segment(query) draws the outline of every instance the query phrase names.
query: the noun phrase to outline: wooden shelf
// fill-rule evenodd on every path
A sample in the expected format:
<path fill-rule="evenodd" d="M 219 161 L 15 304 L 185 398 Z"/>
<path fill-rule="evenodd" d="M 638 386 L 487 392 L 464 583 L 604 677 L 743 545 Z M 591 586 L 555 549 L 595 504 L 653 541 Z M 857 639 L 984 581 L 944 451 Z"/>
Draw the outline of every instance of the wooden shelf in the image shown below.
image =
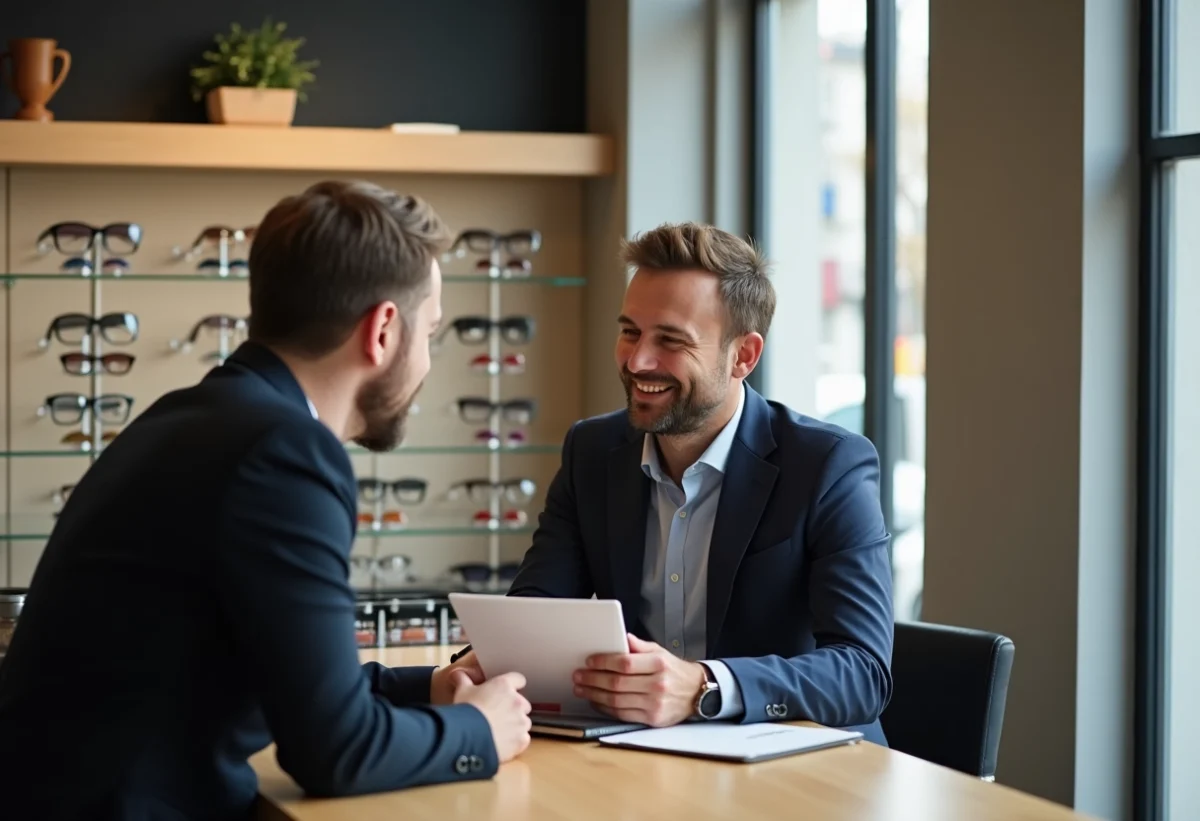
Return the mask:
<path fill-rule="evenodd" d="M 612 174 L 614 164 L 612 139 L 604 135 L 510 132 L 463 132 L 456 134 L 395 134 L 385 129 L 241 126 L 196 124 L 86 122 L 60 121 L 45 123 L 9 120 L 0 122 L 0 166 L 103 167 L 454 174 L 591 177 Z"/>

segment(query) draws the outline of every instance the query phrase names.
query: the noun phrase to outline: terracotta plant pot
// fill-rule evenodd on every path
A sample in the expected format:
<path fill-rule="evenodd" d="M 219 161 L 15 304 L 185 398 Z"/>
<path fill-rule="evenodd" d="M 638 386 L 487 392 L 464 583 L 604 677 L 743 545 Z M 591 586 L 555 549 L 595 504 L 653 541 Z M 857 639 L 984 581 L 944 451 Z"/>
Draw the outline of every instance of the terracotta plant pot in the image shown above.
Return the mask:
<path fill-rule="evenodd" d="M 239 87 L 218 87 L 206 93 L 207 114 L 210 122 L 221 124 L 289 126 L 293 122 L 298 94 L 294 89 L 266 89 Z"/>

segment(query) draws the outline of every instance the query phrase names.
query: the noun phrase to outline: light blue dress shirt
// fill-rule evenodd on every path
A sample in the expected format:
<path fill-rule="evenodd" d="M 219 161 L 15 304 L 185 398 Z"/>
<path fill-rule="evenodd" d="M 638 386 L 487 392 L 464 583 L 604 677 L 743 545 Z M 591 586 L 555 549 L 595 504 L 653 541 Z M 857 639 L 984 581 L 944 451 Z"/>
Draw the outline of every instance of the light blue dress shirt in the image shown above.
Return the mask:
<path fill-rule="evenodd" d="M 731 718 L 744 712 L 740 690 L 732 673 L 723 662 L 702 659 L 706 651 L 706 610 L 709 549 L 727 460 L 743 411 L 746 393 L 743 386 L 734 415 L 696 462 L 683 472 L 681 488 L 662 469 L 653 433 L 644 435 L 642 469 L 653 481 L 647 519 L 642 589 L 642 619 L 652 640 L 680 658 L 702 662 L 712 673 L 720 689 L 723 704 L 717 718 Z"/>

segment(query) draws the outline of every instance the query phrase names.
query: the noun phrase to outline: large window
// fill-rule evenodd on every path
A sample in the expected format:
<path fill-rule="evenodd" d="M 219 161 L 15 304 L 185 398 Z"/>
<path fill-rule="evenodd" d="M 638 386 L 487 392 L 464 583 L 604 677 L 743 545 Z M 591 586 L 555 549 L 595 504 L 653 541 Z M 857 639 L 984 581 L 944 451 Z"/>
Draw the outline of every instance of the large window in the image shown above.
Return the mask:
<path fill-rule="evenodd" d="M 798 410 L 872 437 L 884 462 L 881 489 L 893 539 L 895 614 L 901 621 L 919 618 L 922 597 L 924 554 L 926 108 L 928 48 L 928 0 L 761 0 L 759 38 L 760 70 L 769 71 L 765 119 L 762 213 L 757 231 L 778 266 L 779 316 L 769 338 L 762 386 L 768 395 Z"/>
<path fill-rule="evenodd" d="M 1139 621 L 1137 817 L 1149 821 L 1189 821 L 1200 817 L 1200 781 L 1195 774 L 1195 740 L 1200 728 L 1200 704 L 1194 696 L 1200 685 L 1200 644 L 1196 637 L 1200 608 L 1196 587 L 1200 580 L 1200 508 L 1196 503 L 1200 487 L 1200 322 L 1200 173 L 1200 50 L 1200 0 L 1143 0 L 1142 140 L 1141 377 L 1139 456 Z"/>

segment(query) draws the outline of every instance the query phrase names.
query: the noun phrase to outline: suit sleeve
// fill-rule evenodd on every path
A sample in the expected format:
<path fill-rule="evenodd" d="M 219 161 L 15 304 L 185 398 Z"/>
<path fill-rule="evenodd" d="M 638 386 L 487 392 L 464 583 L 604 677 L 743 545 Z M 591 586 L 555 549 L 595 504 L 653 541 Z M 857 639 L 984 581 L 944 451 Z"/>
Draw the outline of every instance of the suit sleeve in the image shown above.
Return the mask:
<path fill-rule="evenodd" d="M 430 701 L 431 677 L 435 668 L 427 666 L 417 667 L 388 667 L 377 662 L 367 662 L 361 666 L 369 679 L 372 692 L 381 695 L 394 705 L 401 706 Z"/>
<path fill-rule="evenodd" d="M 507 595 L 570 598 L 590 598 L 595 592 L 585 556 L 579 524 L 573 478 L 577 423 L 568 432 L 563 444 L 561 465 L 547 491 L 546 500 L 531 543 Z"/>
<path fill-rule="evenodd" d="M 816 649 L 795 657 L 723 658 L 738 682 L 744 708 L 743 723 L 776 719 L 809 720 L 834 728 L 870 724 L 880 716 L 892 696 L 892 679 L 890 669 L 893 638 L 893 614 L 889 539 L 879 502 L 877 453 L 869 440 L 858 435 L 839 440 L 826 460 L 808 521 L 806 539 L 808 582 Z"/>
<path fill-rule="evenodd" d="M 428 672 L 381 671 L 360 664 L 354 634 L 354 597 L 348 582 L 348 556 L 354 533 L 352 503 L 345 500 L 329 478 L 343 471 L 331 449 L 304 427 L 267 434 L 246 458 L 227 490 L 215 551 L 214 584 L 233 641 L 256 688 L 283 769 L 309 794 L 324 796 L 351 795 L 434 783 L 491 777 L 499 765 L 488 722 L 481 712 L 469 705 L 396 707 L 392 700 L 407 701 L 422 688 L 428 697 Z"/>

